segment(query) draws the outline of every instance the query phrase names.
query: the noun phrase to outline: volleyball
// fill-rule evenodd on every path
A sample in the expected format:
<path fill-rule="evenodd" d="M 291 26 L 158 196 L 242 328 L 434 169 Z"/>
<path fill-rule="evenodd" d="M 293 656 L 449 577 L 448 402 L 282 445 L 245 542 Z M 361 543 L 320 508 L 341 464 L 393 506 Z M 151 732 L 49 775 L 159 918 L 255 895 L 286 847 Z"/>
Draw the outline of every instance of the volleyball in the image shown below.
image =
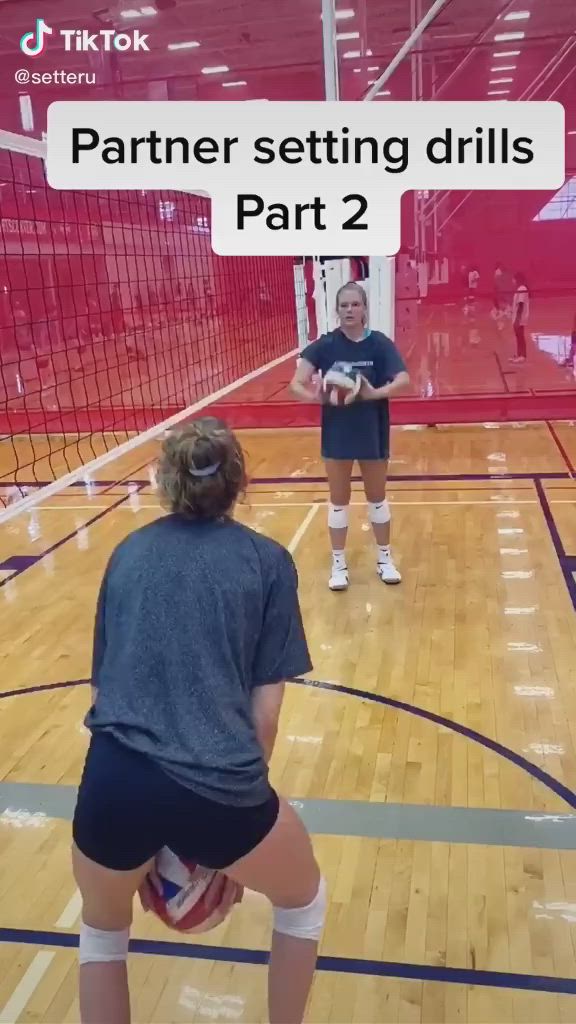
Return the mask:
<path fill-rule="evenodd" d="M 234 905 L 242 900 L 243 888 L 221 872 L 205 868 L 192 862 L 185 861 L 167 848 L 163 848 L 157 856 L 153 866 L 140 889 L 140 896 L 144 909 L 153 913 L 170 928 L 185 933 L 199 933 L 209 931 L 224 921 Z"/>
<path fill-rule="evenodd" d="M 350 395 L 354 398 L 358 395 L 361 385 L 361 378 L 352 368 L 344 367 L 330 369 L 323 378 L 322 387 L 328 403 L 337 406 L 346 404 L 347 399 L 350 400 Z"/>

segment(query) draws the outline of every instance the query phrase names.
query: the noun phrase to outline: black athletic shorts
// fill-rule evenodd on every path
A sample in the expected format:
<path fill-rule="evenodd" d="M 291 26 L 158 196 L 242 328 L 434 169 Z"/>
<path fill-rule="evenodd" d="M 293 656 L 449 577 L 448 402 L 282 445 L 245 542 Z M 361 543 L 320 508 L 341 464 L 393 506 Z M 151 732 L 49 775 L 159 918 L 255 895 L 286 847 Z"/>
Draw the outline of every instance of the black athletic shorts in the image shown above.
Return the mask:
<path fill-rule="evenodd" d="M 79 790 L 73 825 L 74 842 L 83 854 L 101 866 L 118 871 L 135 869 L 154 857 L 164 845 L 181 857 L 211 869 L 224 869 L 256 848 L 274 826 L 279 812 L 279 796 L 271 789 L 265 803 L 251 807 L 227 806 L 207 799 L 175 781 L 150 759 L 121 745 L 117 740 L 105 733 L 96 733 L 92 737 Z"/>

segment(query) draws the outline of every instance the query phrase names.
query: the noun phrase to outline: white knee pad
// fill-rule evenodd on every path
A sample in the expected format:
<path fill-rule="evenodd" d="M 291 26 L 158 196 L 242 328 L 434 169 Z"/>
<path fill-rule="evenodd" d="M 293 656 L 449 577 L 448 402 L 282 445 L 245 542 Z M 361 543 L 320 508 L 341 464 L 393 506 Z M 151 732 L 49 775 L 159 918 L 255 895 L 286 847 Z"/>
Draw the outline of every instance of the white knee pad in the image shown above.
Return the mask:
<path fill-rule="evenodd" d="M 127 961 L 130 930 L 126 929 L 121 931 L 103 931 L 92 927 L 82 922 L 80 927 L 79 956 L 80 964 Z"/>
<path fill-rule="evenodd" d="M 317 941 L 321 936 L 326 916 L 327 900 L 326 884 L 324 878 L 321 878 L 317 894 L 313 901 L 306 907 L 288 909 L 274 907 L 274 930 L 278 932 L 292 937 Z"/>
<path fill-rule="evenodd" d="M 330 528 L 337 529 L 344 529 L 348 527 L 348 506 L 340 506 L 330 503 L 328 515 L 328 524 Z"/>
<path fill-rule="evenodd" d="M 382 500 L 384 501 L 375 503 L 371 502 L 368 503 L 368 516 L 371 523 L 376 525 L 389 523 L 391 519 L 391 513 L 389 504 L 387 500 Z"/>

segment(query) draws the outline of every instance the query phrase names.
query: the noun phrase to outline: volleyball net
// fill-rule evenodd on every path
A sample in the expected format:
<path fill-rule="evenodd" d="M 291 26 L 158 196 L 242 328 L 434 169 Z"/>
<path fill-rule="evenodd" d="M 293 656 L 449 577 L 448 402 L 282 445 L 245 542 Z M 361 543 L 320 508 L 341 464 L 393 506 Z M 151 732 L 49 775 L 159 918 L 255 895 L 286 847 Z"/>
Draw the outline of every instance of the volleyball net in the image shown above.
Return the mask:
<path fill-rule="evenodd" d="M 491 193 L 490 214 L 482 198 L 418 194 L 418 246 L 412 246 L 410 217 L 403 217 L 403 248 L 396 258 L 335 256 L 282 258 L 218 257 L 211 249 L 211 202 L 205 195 L 172 191 L 58 192 L 46 184 L 44 143 L 0 130 L 0 519 L 72 483 L 162 433 L 164 429 L 210 406 L 235 427 L 305 427 L 318 425 L 318 408 L 293 401 L 288 385 L 298 348 L 336 326 L 336 293 L 350 279 L 361 281 L 369 295 L 371 326 L 394 338 L 411 375 L 411 393 L 392 404 L 395 423 L 453 423 L 542 418 L 572 418 L 576 378 L 576 330 L 573 250 L 565 245 L 574 215 L 574 174 L 556 195 Z M 531 291 L 530 357 L 521 372 L 507 359 L 515 352 L 511 316 L 494 307 L 493 264 L 497 257 L 505 267 L 525 267 Z M 470 297 L 468 239 L 474 240 L 481 283 Z M 445 226 L 440 246 L 429 247 L 438 210 L 444 210 Z"/>
<path fill-rule="evenodd" d="M 208 400 L 216 400 L 266 367 L 281 361 L 297 348 L 298 295 L 295 289 L 294 261 L 287 258 L 219 257 L 211 250 L 210 200 L 202 195 L 170 191 L 130 192 L 56 192 L 46 184 L 43 143 L 0 131 L 0 496 L 3 505 L 24 495 L 26 488 L 64 479 L 96 459 L 100 465 L 122 446 L 135 444 Z"/>

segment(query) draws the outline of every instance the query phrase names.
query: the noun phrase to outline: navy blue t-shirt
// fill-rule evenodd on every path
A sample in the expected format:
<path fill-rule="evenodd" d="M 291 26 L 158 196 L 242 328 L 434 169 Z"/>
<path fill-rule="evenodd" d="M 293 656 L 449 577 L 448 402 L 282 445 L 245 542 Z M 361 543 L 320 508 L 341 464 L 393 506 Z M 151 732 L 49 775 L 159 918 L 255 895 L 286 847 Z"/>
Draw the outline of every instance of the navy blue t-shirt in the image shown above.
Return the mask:
<path fill-rule="evenodd" d="M 96 617 L 92 679 L 98 695 L 85 723 L 92 732 L 106 731 L 122 744 L 151 758 L 169 775 L 202 796 L 227 805 L 254 806 L 265 801 L 269 795 L 268 772 L 252 721 L 251 694 L 255 686 L 282 682 L 312 669 L 298 603 L 296 570 L 290 554 L 276 542 L 232 521 L 197 522 L 172 514 L 131 533 L 113 552 L 101 588 Z"/>
<path fill-rule="evenodd" d="M 327 404 L 322 406 L 322 456 L 329 459 L 354 460 L 388 459 L 389 455 L 389 440 L 390 428 L 388 399 L 373 401 L 358 400 L 348 406 L 335 407 Z M 341 329 L 337 329 L 314 342 L 302 351 L 301 356 L 324 376 L 332 368 L 359 372 L 377 389 L 390 382 L 401 372 L 407 369 L 393 342 L 381 332 L 372 331 L 359 341 L 350 341 Z"/>

